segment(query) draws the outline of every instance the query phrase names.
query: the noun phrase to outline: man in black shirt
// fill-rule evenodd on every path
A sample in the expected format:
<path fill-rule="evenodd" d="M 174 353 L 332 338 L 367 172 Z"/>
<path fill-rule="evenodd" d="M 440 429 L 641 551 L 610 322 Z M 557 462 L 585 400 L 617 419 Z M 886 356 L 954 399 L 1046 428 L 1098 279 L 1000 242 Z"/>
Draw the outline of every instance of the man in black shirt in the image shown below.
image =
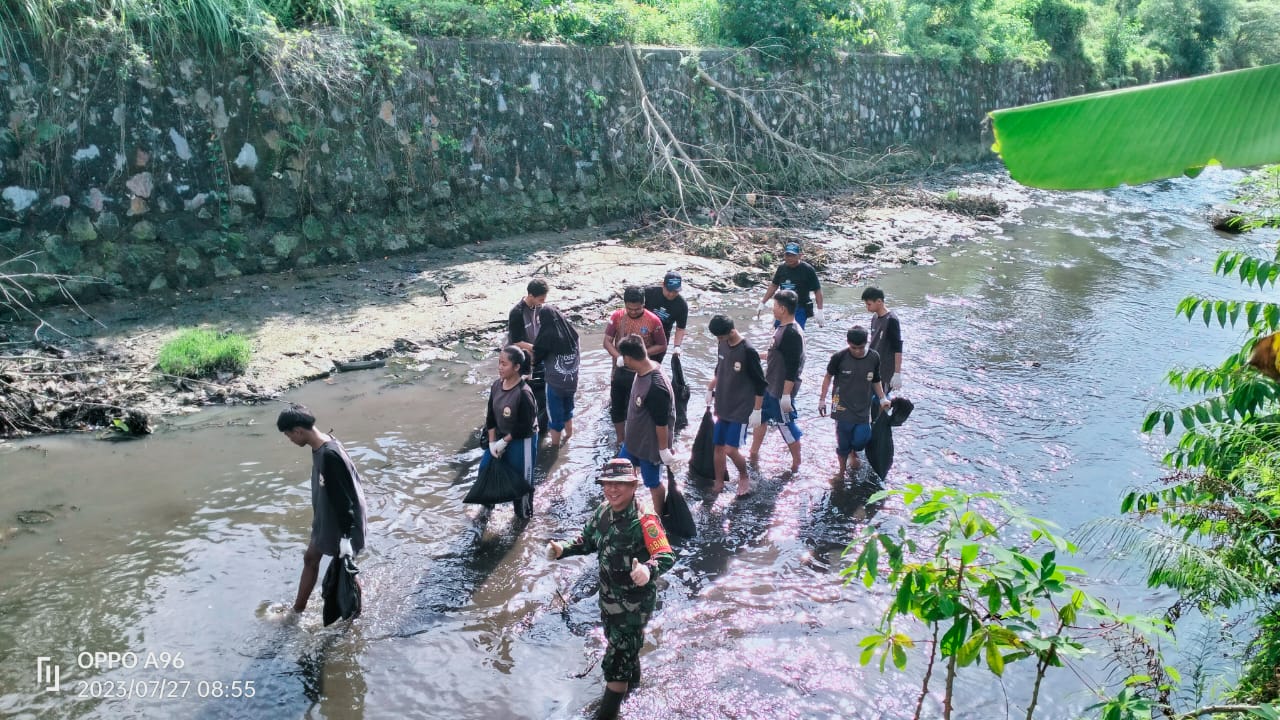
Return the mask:
<path fill-rule="evenodd" d="M 527 284 L 527 295 L 513 306 L 508 315 L 508 344 L 516 345 L 532 355 L 535 343 L 541 328 L 539 311 L 546 302 L 549 289 L 548 283 L 543 278 L 534 278 Z M 545 372 L 545 363 L 538 363 L 533 368 L 528 383 L 533 393 L 538 409 L 539 427 L 548 427 L 549 421 L 547 410 Z"/>
<path fill-rule="evenodd" d="M 820 328 L 824 325 L 825 320 L 823 310 L 824 300 L 816 270 L 809 263 L 802 261 L 800 244 L 792 242 L 785 246 L 783 264 L 779 266 L 761 302 L 759 312 L 769 312 L 768 302 L 781 289 L 794 291 L 798 297 L 798 303 L 795 313 L 795 320 L 801 328 L 805 328 L 808 317 L 813 317 Z"/>
<path fill-rule="evenodd" d="M 764 423 L 777 426 L 792 456 L 791 472 L 798 472 L 801 462 L 801 432 L 795 420 L 794 399 L 799 390 L 804 363 L 804 333 L 794 318 L 798 303 L 796 292 L 789 290 L 780 290 L 774 299 L 773 314 L 778 326 L 774 331 L 773 339 L 766 358 L 766 387 L 762 407 L 762 419 Z M 767 425 L 761 424 L 754 429 L 750 457 L 752 464 L 757 463 L 759 451 L 766 433 Z"/>
<path fill-rule="evenodd" d="M 668 271 L 665 276 L 662 285 L 647 287 L 644 293 L 645 308 L 655 314 L 660 319 L 671 346 L 672 356 L 681 354 L 681 345 L 685 335 L 688 317 L 688 304 L 681 295 L 682 277 L 678 271 Z M 652 357 L 655 361 L 661 363 L 666 353 Z M 673 336 L 673 326 L 676 332 Z"/>
<path fill-rule="evenodd" d="M 869 330 L 869 348 L 878 353 L 881 361 L 880 376 L 883 388 L 887 394 L 891 391 L 901 391 L 902 379 L 901 373 L 904 347 L 900 322 L 897 314 L 888 309 L 885 303 L 885 294 L 882 289 L 872 286 L 865 289 L 861 296 L 868 311 L 872 313 Z M 873 409 L 873 417 L 878 413 Z"/>

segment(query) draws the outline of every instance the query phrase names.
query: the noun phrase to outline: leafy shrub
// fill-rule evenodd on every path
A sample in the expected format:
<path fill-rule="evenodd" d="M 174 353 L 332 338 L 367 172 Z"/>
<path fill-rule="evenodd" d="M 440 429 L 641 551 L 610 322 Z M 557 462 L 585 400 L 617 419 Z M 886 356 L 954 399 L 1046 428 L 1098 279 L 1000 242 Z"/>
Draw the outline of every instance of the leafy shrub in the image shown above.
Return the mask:
<path fill-rule="evenodd" d="M 166 374 L 192 378 L 210 377 L 220 372 L 242 373 L 247 367 L 252 354 L 249 342 L 243 336 L 232 333 L 224 334 L 206 329 L 185 329 L 161 348 L 157 362 L 159 369 Z"/>
<path fill-rule="evenodd" d="M 587 46 L 618 44 L 634 37 L 634 21 L 626 7 L 617 4 L 602 2 L 576 2 L 571 0 L 550 9 L 557 37 L 567 42 Z"/>

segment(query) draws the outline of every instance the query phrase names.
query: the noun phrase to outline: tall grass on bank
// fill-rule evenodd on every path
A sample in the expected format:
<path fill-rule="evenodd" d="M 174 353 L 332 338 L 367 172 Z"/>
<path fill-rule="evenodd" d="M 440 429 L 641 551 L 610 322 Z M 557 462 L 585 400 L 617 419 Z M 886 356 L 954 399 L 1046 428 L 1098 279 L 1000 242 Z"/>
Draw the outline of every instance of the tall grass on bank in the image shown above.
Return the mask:
<path fill-rule="evenodd" d="M 161 372 L 171 375 L 198 379 L 215 375 L 220 372 L 242 373 L 248 366 L 252 353 L 248 340 L 243 336 L 232 333 L 222 334 L 211 329 L 184 329 L 174 338 L 163 345 L 159 353 L 157 365 Z"/>

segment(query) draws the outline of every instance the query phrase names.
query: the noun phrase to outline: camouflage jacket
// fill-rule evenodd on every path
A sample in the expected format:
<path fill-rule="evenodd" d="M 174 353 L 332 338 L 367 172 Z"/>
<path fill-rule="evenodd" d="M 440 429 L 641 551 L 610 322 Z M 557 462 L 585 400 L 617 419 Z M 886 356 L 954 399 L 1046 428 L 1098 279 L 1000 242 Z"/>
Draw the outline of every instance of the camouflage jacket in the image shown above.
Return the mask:
<path fill-rule="evenodd" d="M 603 502 L 596 509 L 577 538 L 563 549 L 562 557 L 597 553 L 601 587 L 599 604 L 602 614 L 623 622 L 630 620 L 642 625 L 656 606 L 657 595 L 656 578 L 671 568 L 676 558 L 667 540 L 660 521 L 650 510 L 646 512 L 635 503 L 623 511 L 615 513 L 607 502 Z M 632 558 L 648 565 L 651 573 L 650 581 L 643 586 L 636 586 L 630 577 Z"/>

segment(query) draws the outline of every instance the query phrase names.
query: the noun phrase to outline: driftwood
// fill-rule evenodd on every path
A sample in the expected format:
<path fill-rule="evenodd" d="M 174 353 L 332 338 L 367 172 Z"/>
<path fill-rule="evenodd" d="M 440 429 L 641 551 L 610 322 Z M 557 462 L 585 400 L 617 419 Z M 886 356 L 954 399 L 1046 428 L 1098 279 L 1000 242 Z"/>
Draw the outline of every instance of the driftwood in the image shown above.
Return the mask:
<path fill-rule="evenodd" d="M 349 361 L 340 361 L 334 360 L 333 363 L 336 369 L 341 372 L 347 372 L 371 369 L 383 367 L 387 364 L 385 359 L 373 359 L 369 360 Z"/>

